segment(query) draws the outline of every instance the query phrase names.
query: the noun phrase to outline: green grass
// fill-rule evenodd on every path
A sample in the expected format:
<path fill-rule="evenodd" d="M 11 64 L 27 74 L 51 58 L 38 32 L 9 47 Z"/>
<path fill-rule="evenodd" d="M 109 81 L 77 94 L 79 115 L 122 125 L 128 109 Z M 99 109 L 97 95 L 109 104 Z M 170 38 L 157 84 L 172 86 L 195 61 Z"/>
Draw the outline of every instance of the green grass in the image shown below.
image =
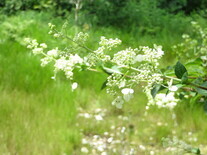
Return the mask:
<path fill-rule="evenodd" d="M 138 87 L 137 94 L 132 102 L 125 104 L 123 110 L 117 110 L 111 105 L 112 97 L 106 94 L 104 90 L 100 90 L 102 84 L 105 80 L 106 76 L 99 73 L 85 72 L 75 75 L 76 80 L 79 84 L 79 88 L 74 92 L 71 91 L 70 83 L 60 73 L 56 81 L 51 80 L 53 74 L 51 65 L 43 68 L 40 65 L 40 57 L 32 55 L 22 44 L 22 37 L 29 37 L 38 39 L 38 41 L 47 43 L 53 47 L 57 46 L 64 47 L 65 43 L 59 40 L 55 41 L 47 34 L 48 30 L 47 23 L 52 22 L 56 24 L 59 29 L 64 22 L 62 18 L 53 18 L 50 14 L 44 13 L 25 12 L 14 16 L 1 18 L 2 23 L 9 23 L 14 26 L 5 32 L 6 28 L 0 25 L 0 96 L 0 154 L 70 154 L 80 154 L 81 142 L 82 137 L 98 134 L 102 136 L 104 132 L 109 131 L 112 125 L 131 127 L 132 131 L 127 133 L 127 139 L 129 139 L 138 145 L 146 145 L 149 149 L 157 151 L 157 154 L 166 154 L 165 150 L 161 147 L 161 138 L 175 135 L 181 139 L 197 147 L 202 144 L 201 149 L 206 153 L 206 135 L 207 127 L 206 123 L 207 117 L 200 106 L 195 106 L 190 108 L 184 103 L 175 109 L 178 126 L 175 127 L 171 112 L 154 107 L 148 111 L 148 114 L 145 113 L 146 98 Z M 181 38 L 179 33 L 168 35 L 169 32 L 163 32 L 156 36 L 133 34 L 112 28 L 97 27 L 87 30 L 91 37 L 88 46 L 95 49 L 94 43 L 98 42 L 101 35 L 108 37 L 123 39 L 123 45 L 119 48 L 124 48 L 129 46 L 136 47 L 140 45 L 151 45 L 154 43 L 163 45 L 167 55 L 163 60 L 163 66 L 174 62 L 169 48 L 174 44 L 179 42 Z M 98 122 L 93 119 L 87 119 L 78 117 L 80 107 L 84 111 L 89 113 L 98 108 L 102 108 L 107 110 L 104 121 Z M 31 24 L 20 29 L 18 25 L 22 22 L 27 22 L 31 20 Z M 192 132 L 193 136 L 197 136 L 198 141 L 190 141 L 188 132 Z M 71 21 L 68 33 L 74 33 L 74 28 Z M 128 116 L 129 121 L 122 121 L 119 116 Z M 147 154 L 149 153 L 140 150 L 140 154 Z M 16 32 L 17 36 L 13 36 Z"/>

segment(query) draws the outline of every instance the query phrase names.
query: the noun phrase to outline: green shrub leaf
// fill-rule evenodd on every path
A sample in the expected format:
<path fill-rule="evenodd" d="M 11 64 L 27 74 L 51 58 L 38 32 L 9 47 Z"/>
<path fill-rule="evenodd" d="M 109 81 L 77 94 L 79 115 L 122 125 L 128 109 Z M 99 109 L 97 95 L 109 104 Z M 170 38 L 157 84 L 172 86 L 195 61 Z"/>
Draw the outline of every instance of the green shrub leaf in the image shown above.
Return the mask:
<path fill-rule="evenodd" d="M 187 70 L 184 65 L 179 62 L 181 61 L 178 61 L 175 66 L 175 71 L 174 69 L 175 73 L 175 76 L 176 74 L 177 78 L 182 79 L 183 75 L 187 72 Z"/>
<path fill-rule="evenodd" d="M 207 96 L 207 90 L 200 88 L 196 88 L 196 91 L 201 95 Z M 200 86 L 207 88 L 207 81 L 202 84 Z"/>

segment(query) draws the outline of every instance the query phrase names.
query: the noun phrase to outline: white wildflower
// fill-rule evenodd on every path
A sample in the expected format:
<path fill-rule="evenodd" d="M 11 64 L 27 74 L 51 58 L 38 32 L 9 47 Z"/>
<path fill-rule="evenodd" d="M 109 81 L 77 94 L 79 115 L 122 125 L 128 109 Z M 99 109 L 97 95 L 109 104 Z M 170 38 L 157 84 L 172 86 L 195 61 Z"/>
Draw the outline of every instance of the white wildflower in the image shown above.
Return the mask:
<path fill-rule="evenodd" d="M 113 141 L 113 137 L 111 137 L 107 139 L 107 142 L 110 143 Z"/>
<path fill-rule="evenodd" d="M 72 83 L 72 84 L 71 88 L 72 86 L 72 90 L 73 92 L 76 88 L 77 90 L 78 84 L 79 83 L 76 82 Z"/>
<path fill-rule="evenodd" d="M 139 145 L 139 148 L 143 151 L 147 150 L 146 149 L 146 147 L 142 145 Z"/>
<path fill-rule="evenodd" d="M 128 49 L 120 51 L 115 54 L 114 55 L 113 60 L 112 58 L 112 62 L 117 63 L 119 65 L 123 66 L 127 65 L 125 66 L 131 65 L 135 63 L 134 59 L 136 56 L 135 49 L 128 48 Z"/>
<path fill-rule="evenodd" d="M 139 54 L 139 56 L 138 54 L 135 58 L 135 62 L 140 62 L 144 61 L 144 55 Z"/>
<path fill-rule="evenodd" d="M 41 43 L 40 46 L 40 47 L 45 48 L 47 48 L 47 45 L 45 43 Z"/>
<path fill-rule="evenodd" d="M 125 87 L 126 83 L 126 80 L 125 79 L 121 81 L 118 87 L 121 88 Z"/>
<path fill-rule="evenodd" d="M 121 133 L 124 133 L 126 129 L 126 127 L 122 127 L 121 129 Z"/>
<path fill-rule="evenodd" d="M 125 100 L 126 101 L 128 102 L 132 97 L 133 99 L 133 96 L 134 90 L 129 88 L 125 88 L 121 90 L 121 91 L 124 96 L 123 97 Z"/>
<path fill-rule="evenodd" d="M 82 147 L 81 150 L 82 153 L 88 153 L 89 152 L 87 148 L 86 147 Z"/>
<path fill-rule="evenodd" d="M 176 86 L 171 86 L 169 89 L 169 90 L 174 92 L 178 90 L 178 87 Z"/>
<path fill-rule="evenodd" d="M 42 67 L 46 66 L 50 61 L 51 63 L 51 58 L 47 57 L 45 57 L 41 59 L 41 65 Z"/>
<path fill-rule="evenodd" d="M 33 47 L 37 47 L 38 45 L 37 40 L 35 39 L 33 40 L 31 40 L 31 44 Z"/>
<path fill-rule="evenodd" d="M 88 144 L 88 142 L 84 137 L 82 140 L 82 144 Z"/>
<path fill-rule="evenodd" d="M 81 42 L 84 43 L 87 39 L 89 35 L 87 33 L 79 32 L 78 35 L 77 33 L 73 39 L 73 41 L 77 42 Z"/>
<path fill-rule="evenodd" d="M 118 96 L 112 103 L 112 105 L 116 106 L 117 108 L 121 109 L 124 103 L 124 101 L 121 96 Z"/>
<path fill-rule="evenodd" d="M 94 116 L 97 121 L 99 121 L 103 120 L 103 117 L 100 115 L 96 115 Z"/>
<path fill-rule="evenodd" d="M 121 44 L 121 40 L 117 39 L 119 38 L 113 39 L 109 38 L 111 39 L 107 39 L 103 36 L 102 35 L 101 40 L 99 43 L 100 45 L 105 47 L 110 50 L 112 49 L 110 48 L 117 47 L 117 45 Z"/>
<path fill-rule="evenodd" d="M 70 59 L 73 64 L 82 63 L 83 63 L 83 59 L 77 54 L 73 55 L 70 55 Z"/>
<path fill-rule="evenodd" d="M 170 93 L 166 95 L 166 94 L 161 93 L 156 95 L 155 99 L 154 100 L 155 104 L 160 108 L 167 108 L 172 109 L 177 105 L 178 99 L 177 100 L 174 96 L 174 92 L 170 92 Z"/>
<path fill-rule="evenodd" d="M 82 115 L 86 118 L 91 118 L 91 115 L 89 113 L 85 113 Z"/>
<path fill-rule="evenodd" d="M 52 76 L 51 79 L 55 80 L 57 78 L 54 76 Z"/>
<path fill-rule="evenodd" d="M 201 58 L 204 62 L 205 61 L 207 60 L 207 56 L 201 56 Z"/>
<path fill-rule="evenodd" d="M 56 38 L 60 37 L 60 34 L 56 33 L 52 36 L 54 36 Z"/>
<path fill-rule="evenodd" d="M 58 55 L 58 48 L 54 49 L 53 49 L 47 52 L 47 55 L 53 57 L 57 57 Z"/>
<path fill-rule="evenodd" d="M 39 54 L 41 54 L 43 52 L 43 48 L 34 48 L 32 51 L 34 55 Z"/>
<path fill-rule="evenodd" d="M 59 59 L 57 59 L 54 66 L 56 70 L 64 70 L 64 69 L 66 66 L 68 62 L 65 58 L 66 57 L 62 57 Z"/>

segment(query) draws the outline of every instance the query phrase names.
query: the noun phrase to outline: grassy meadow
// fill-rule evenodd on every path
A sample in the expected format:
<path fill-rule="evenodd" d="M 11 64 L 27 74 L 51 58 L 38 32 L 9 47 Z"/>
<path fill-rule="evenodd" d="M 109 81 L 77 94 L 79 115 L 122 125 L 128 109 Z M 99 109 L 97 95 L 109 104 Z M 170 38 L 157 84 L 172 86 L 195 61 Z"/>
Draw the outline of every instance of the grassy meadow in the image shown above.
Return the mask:
<path fill-rule="evenodd" d="M 200 105 L 188 105 L 191 103 L 183 103 L 177 106 L 173 112 L 166 109 L 160 109 L 153 107 L 148 110 L 145 109 L 147 100 L 139 85 L 137 88 L 136 94 L 130 103 L 125 103 L 123 109 L 119 110 L 111 105 L 113 98 L 100 89 L 107 76 L 100 73 L 89 72 L 75 73 L 75 80 L 79 85 L 76 91 L 71 91 L 71 83 L 60 73 L 55 81 L 50 78 L 54 75 L 52 66 L 40 67 L 40 56 L 34 56 L 25 46 L 23 40 L 26 37 L 35 38 L 40 42 L 44 42 L 53 47 L 63 47 L 67 44 L 59 39 L 53 39 L 48 33 L 49 29 L 47 25 L 50 22 L 56 24 L 59 29 L 62 26 L 67 19 L 69 23 L 68 34 L 71 35 L 75 33 L 76 29 L 72 16 L 68 19 L 58 17 L 54 17 L 48 13 L 42 13 L 27 11 L 11 16 L 7 16 L 1 15 L 0 20 L 0 154 L 5 155 L 73 155 L 90 154 L 105 155 L 101 144 L 104 143 L 104 150 L 108 149 L 109 155 L 113 154 L 121 155 L 123 150 L 130 152 L 134 149 L 137 155 L 154 155 L 179 154 L 179 151 L 163 147 L 161 140 L 164 137 L 172 138 L 176 136 L 179 139 L 196 148 L 200 148 L 202 154 L 207 154 L 207 116 Z M 77 28 L 80 30 L 89 33 L 89 37 L 88 46 L 93 49 L 97 48 L 99 39 L 102 35 L 108 38 L 120 38 L 123 42 L 121 49 L 125 48 L 130 46 L 134 48 L 143 45 L 151 46 L 155 43 L 163 46 L 166 53 L 162 61 L 163 67 L 176 62 L 171 51 L 171 46 L 180 42 L 182 33 L 191 31 L 190 27 L 180 28 L 178 32 L 175 25 L 174 32 L 165 29 L 160 33 L 155 35 L 141 34 L 111 27 L 92 26 L 86 24 Z M 112 145 L 109 139 L 111 137 L 118 142 Z M 89 145 L 89 141 L 95 142 Z M 134 27 L 134 31 L 139 28 Z M 101 146 L 97 146 L 99 142 Z"/>

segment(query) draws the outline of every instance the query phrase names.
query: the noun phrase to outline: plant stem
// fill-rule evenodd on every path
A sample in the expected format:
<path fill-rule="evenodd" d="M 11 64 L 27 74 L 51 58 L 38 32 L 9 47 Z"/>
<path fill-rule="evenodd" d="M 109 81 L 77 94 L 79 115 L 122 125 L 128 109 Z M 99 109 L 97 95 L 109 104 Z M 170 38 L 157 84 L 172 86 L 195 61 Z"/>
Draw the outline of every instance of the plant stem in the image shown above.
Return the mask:
<path fill-rule="evenodd" d="M 61 36 L 73 42 L 78 45 L 78 46 L 83 48 L 91 52 L 93 52 L 93 50 L 83 45 L 82 45 L 75 41 L 71 38 L 63 34 L 61 34 Z M 55 29 L 53 30 L 57 33 L 60 33 Z"/>

